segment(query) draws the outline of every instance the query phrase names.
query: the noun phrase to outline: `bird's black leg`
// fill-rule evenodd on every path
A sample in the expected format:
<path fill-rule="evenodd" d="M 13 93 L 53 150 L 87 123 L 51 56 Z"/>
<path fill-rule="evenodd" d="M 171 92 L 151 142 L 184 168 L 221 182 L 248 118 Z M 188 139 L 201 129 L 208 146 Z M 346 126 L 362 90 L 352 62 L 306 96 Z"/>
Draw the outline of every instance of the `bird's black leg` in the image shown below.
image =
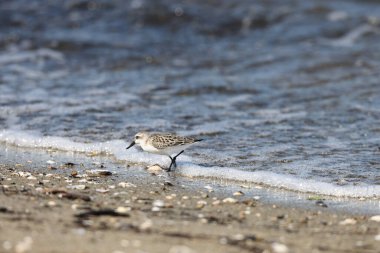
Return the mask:
<path fill-rule="evenodd" d="M 176 162 L 176 158 L 184 152 L 184 150 L 182 150 L 182 151 L 172 158 L 170 155 L 169 158 L 171 159 L 171 163 L 167 171 L 169 171 L 167 172 L 171 171 L 171 168 L 174 164 L 174 167 L 177 167 Z"/>
<path fill-rule="evenodd" d="M 184 150 L 183 150 L 175 156 L 173 158 L 175 168 L 176 166 L 177 168 L 176 159 L 176 158 L 184 152 Z"/>
<path fill-rule="evenodd" d="M 171 170 L 172 165 L 175 163 L 175 159 L 174 161 L 173 159 L 170 155 L 169 158 L 171 159 L 171 163 L 168 169 L 167 168 L 167 172 L 170 172 Z"/>

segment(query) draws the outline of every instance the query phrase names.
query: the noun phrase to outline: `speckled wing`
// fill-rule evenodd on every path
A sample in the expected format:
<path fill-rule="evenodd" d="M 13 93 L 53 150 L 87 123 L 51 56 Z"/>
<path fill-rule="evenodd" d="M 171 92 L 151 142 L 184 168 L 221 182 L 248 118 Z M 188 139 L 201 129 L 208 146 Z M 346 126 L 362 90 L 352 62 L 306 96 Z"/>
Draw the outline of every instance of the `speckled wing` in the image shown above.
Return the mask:
<path fill-rule="evenodd" d="M 158 149 L 165 149 L 167 148 L 179 146 L 191 144 L 201 140 L 193 139 L 195 138 L 177 136 L 177 135 L 169 133 L 165 133 L 163 134 L 154 134 L 150 136 L 150 140 L 149 140 L 154 147 Z"/>

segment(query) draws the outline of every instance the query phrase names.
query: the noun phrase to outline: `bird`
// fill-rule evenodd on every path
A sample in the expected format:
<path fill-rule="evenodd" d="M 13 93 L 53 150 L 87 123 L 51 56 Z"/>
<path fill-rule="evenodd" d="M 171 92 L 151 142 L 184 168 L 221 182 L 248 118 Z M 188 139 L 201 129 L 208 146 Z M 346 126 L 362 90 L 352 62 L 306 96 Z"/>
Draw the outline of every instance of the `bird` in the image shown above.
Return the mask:
<path fill-rule="evenodd" d="M 184 152 L 188 148 L 194 144 L 203 140 L 204 139 L 196 139 L 196 138 L 180 136 L 173 133 L 160 133 L 142 132 L 138 132 L 134 137 L 134 139 L 130 145 L 125 149 L 128 149 L 137 144 L 146 152 L 168 156 L 171 160 L 170 167 L 166 170 L 170 173 L 172 166 L 176 167 L 176 158 Z M 172 156 L 173 154 L 177 154 L 173 157 Z"/>

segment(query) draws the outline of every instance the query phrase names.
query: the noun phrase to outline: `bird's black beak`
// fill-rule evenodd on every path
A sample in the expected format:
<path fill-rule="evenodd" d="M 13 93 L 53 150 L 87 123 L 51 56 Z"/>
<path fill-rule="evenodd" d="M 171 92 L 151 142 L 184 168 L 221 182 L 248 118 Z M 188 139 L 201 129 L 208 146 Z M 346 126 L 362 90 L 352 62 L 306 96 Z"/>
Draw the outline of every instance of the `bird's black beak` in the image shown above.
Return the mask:
<path fill-rule="evenodd" d="M 136 144 L 134 140 L 126 149 L 128 149 L 135 145 Z"/>

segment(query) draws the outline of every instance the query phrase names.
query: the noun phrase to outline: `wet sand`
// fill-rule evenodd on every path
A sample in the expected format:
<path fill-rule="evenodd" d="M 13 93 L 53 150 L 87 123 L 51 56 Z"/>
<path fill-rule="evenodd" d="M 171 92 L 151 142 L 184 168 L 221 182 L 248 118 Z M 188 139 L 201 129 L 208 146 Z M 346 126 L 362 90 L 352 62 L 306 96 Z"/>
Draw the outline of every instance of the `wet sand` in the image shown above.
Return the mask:
<path fill-rule="evenodd" d="M 115 174 L 110 175 L 106 172 L 90 170 L 97 169 L 104 170 L 101 165 L 96 168 L 81 164 L 66 164 L 41 166 L 37 171 L 32 165 L 25 164 L 0 165 L 0 252 L 167 252 L 279 252 L 378 252 L 380 245 L 380 217 L 371 215 L 356 215 L 340 212 L 336 212 L 318 205 L 313 209 L 294 208 L 263 203 L 244 194 L 245 188 L 233 194 L 227 195 L 209 187 L 203 188 L 190 187 L 176 180 L 169 180 L 164 171 L 152 176 L 148 171 L 142 171 L 143 176 L 132 176 L 125 178 Z"/>

